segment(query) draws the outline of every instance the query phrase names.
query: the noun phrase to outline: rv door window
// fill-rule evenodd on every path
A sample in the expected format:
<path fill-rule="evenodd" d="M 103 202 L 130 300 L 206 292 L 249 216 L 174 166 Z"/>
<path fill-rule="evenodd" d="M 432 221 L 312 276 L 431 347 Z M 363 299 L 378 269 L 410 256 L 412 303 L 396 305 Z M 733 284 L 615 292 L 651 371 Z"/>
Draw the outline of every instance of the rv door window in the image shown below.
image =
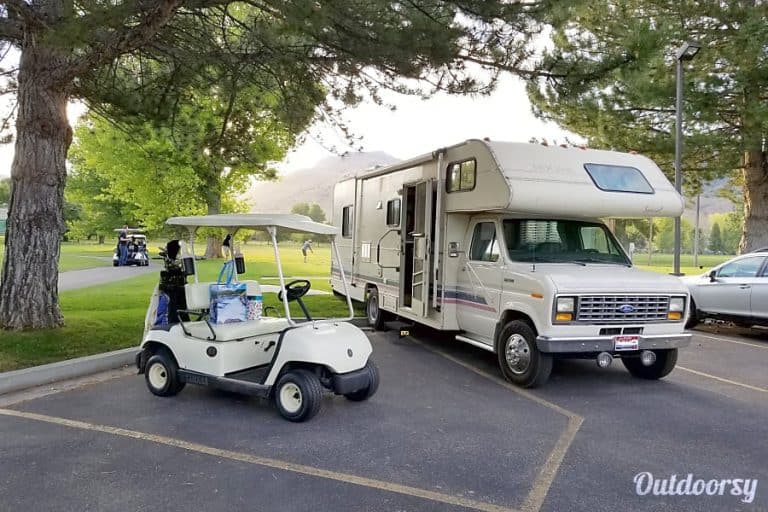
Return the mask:
<path fill-rule="evenodd" d="M 352 205 L 343 207 L 342 214 L 342 237 L 347 238 L 352 238 Z"/>
<path fill-rule="evenodd" d="M 476 159 L 471 159 L 460 162 L 451 163 L 448 167 L 446 189 L 448 193 L 474 190 L 476 183 Z"/>
<path fill-rule="evenodd" d="M 470 252 L 470 259 L 474 261 L 482 261 L 495 262 L 499 260 L 500 251 L 494 222 L 481 222 L 476 225 L 473 234 Z"/>
<path fill-rule="evenodd" d="M 401 218 L 401 199 L 394 199 L 387 202 L 386 224 L 389 226 L 399 226 Z"/>
<path fill-rule="evenodd" d="M 592 164 L 585 164 L 584 167 L 597 187 L 604 191 L 636 193 L 653 194 L 654 190 L 639 170 L 633 167 L 614 165 Z"/>

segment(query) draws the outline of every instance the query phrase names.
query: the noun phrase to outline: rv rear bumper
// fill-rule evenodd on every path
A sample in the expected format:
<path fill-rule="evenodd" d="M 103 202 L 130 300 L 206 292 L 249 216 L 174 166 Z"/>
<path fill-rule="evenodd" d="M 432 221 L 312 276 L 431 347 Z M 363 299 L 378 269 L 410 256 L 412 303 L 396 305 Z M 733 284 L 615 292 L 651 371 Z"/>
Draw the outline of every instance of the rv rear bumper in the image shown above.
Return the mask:
<path fill-rule="evenodd" d="M 543 353 L 570 353 L 615 352 L 614 336 L 580 337 L 557 337 L 537 336 L 537 348 Z M 659 350 L 685 347 L 690 344 L 691 334 L 682 333 L 671 335 L 639 335 L 638 350 Z"/>

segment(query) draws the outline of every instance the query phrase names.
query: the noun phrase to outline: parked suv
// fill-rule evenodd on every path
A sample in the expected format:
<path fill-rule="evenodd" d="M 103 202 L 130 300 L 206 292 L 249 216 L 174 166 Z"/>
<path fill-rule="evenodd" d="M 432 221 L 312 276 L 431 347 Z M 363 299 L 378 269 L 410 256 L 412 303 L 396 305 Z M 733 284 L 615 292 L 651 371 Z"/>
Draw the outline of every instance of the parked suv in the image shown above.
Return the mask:
<path fill-rule="evenodd" d="M 686 327 L 691 328 L 704 318 L 710 318 L 731 321 L 739 325 L 749 326 L 756 325 L 768 325 L 768 250 L 762 250 L 738 256 L 724 263 L 699 276 L 682 277 L 691 294 L 690 316 Z"/>

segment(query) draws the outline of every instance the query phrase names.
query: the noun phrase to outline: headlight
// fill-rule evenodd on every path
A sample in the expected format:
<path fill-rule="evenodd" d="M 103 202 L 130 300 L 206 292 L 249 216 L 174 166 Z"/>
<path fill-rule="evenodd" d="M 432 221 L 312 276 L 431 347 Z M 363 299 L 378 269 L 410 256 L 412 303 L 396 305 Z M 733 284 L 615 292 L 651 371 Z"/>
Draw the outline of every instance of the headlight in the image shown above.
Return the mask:
<path fill-rule="evenodd" d="M 673 297 L 670 299 L 669 310 L 671 312 L 683 312 L 685 309 L 685 297 Z"/>
<path fill-rule="evenodd" d="M 575 301 L 574 297 L 557 297 L 556 309 L 557 313 L 574 312 Z"/>
<path fill-rule="evenodd" d="M 686 297 L 671 297 L 667 317 L 668 320 L 677 321 L 681 320 L 683 316 L 685 309 L 685 305 Z"/>
<path fill-rule="evenodd" d="M 567 322 L 572 321 L 575 311 L 575 297 L 559 297 L 556 299 L 555 316 L 555 321 L 560 322 Z"/>

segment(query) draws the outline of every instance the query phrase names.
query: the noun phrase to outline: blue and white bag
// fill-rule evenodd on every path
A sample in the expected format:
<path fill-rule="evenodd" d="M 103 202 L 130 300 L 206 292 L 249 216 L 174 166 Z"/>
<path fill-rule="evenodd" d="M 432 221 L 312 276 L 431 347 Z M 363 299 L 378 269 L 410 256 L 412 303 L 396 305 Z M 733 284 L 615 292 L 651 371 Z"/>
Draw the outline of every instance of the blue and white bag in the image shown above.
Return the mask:
<path fill-rule="evenodd" d="M 249 306 L 247 296 L 246 284 L 242 283 L 232 282 L 233 276 L 233 271 L 232 262 L 228 261 L 223 266 L 218 276 L 217 283 L 209 286 L 210 294 L 210 313 L 211 321 L 216 324 L 221 324 L 235 322 L 242 322 L 248 320 Z M 226 279 L 224 283 L 221 281 L 226 271 Z"/>

